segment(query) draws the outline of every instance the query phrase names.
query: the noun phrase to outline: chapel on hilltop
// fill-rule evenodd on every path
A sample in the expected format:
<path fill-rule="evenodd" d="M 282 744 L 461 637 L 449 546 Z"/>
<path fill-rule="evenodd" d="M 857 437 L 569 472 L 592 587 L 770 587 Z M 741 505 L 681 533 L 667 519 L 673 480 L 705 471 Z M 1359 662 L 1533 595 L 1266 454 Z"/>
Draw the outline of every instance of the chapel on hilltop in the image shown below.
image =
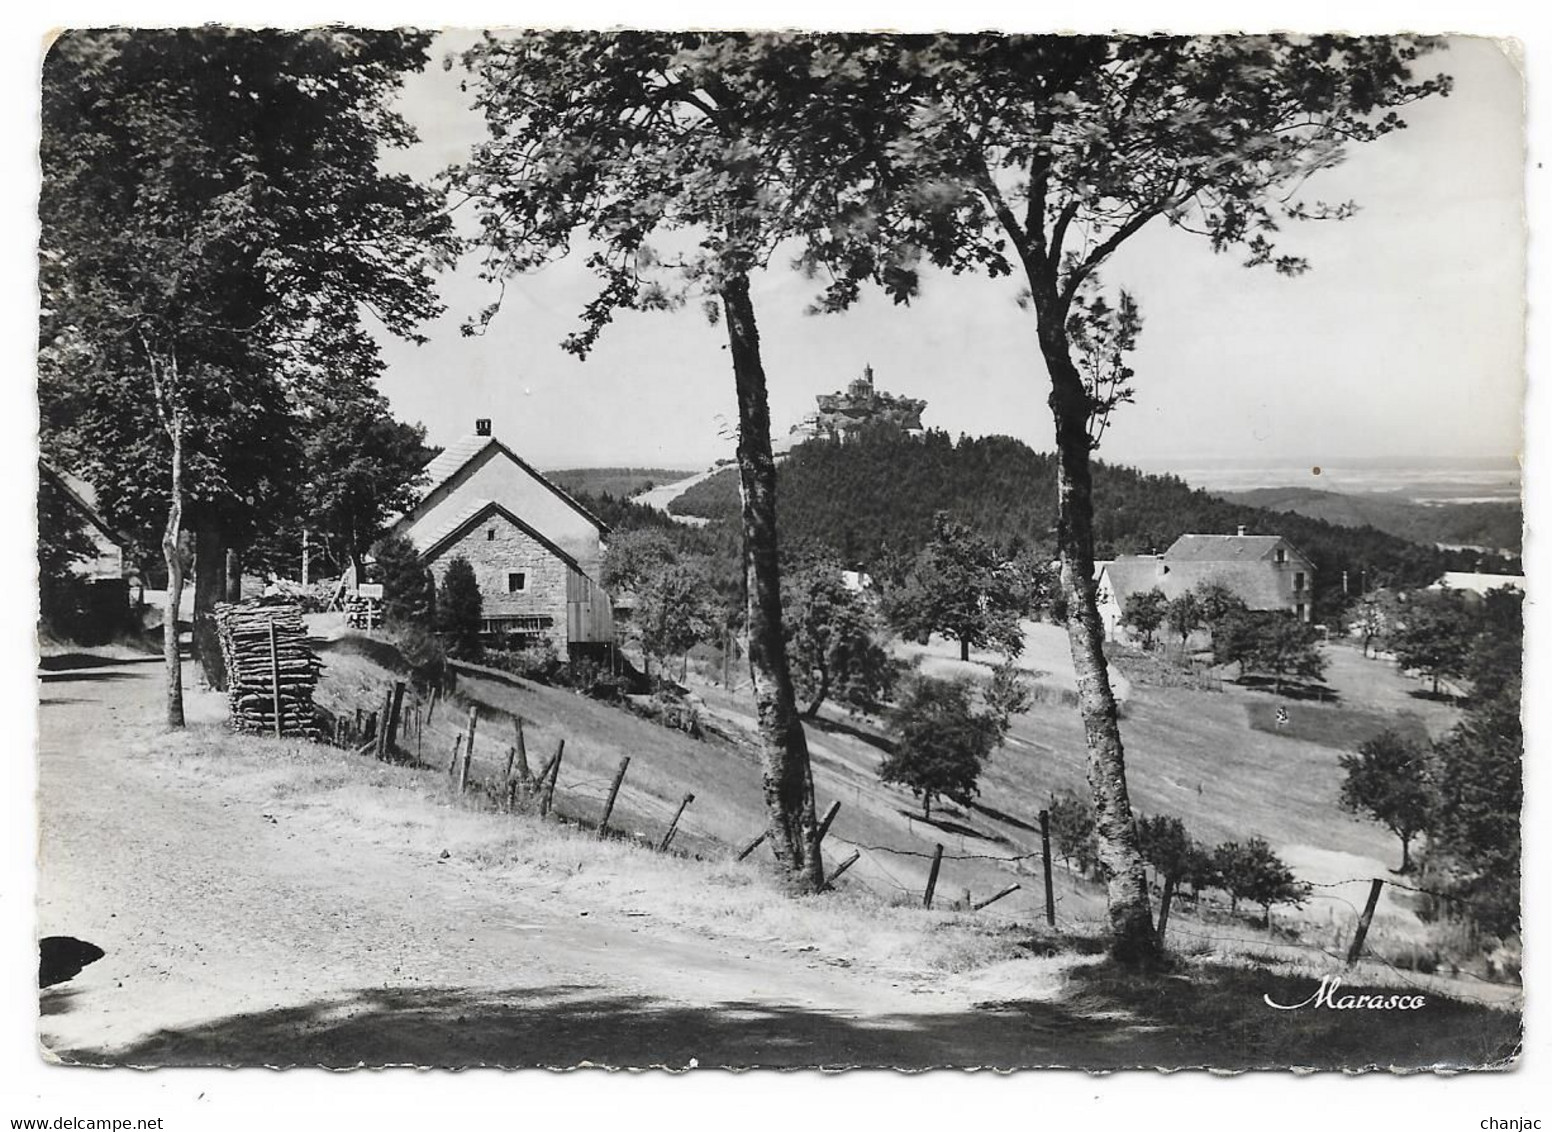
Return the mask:
<path fill-rule="evenodd" d="M 875 384 L 874 373 L 870 365 L 843 390 L 816 396 L 817 408 L 791 429 L 787 448 L 808 440 L 822 438 L 845 441 L 853 438 L 863 429 L 881 425 L 894 428 L 907 435 L 918 435 L 923 431 L 922 415 L 928 405 L 925 400 L 906 397 L 879 390 Z"/>

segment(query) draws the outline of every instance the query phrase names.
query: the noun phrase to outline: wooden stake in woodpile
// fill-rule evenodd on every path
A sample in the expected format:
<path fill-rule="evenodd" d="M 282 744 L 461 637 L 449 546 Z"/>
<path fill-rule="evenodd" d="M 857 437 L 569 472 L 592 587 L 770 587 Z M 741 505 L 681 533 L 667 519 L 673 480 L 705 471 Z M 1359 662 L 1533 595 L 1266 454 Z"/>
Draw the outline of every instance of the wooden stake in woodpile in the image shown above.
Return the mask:
<path fill-rule="evenodd" d="M 321 667 L 319 659 L 308 649 L 299 605 L 259 600 L 237 604 L 219 603 L 214 608 L 217 632 L 228 675 L 229 724 L 233 731 L 317 739 L 320 735 L 313 695 Z"/>

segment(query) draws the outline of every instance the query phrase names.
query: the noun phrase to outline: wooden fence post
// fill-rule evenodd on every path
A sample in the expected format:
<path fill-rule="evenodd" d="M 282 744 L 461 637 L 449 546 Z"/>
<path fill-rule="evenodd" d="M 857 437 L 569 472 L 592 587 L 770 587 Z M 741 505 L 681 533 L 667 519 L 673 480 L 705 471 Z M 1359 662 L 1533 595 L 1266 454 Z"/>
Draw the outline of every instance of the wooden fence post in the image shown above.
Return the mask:
<path fill-rule="evenodd" d="M 929 910 L 931 909 L 938 878 L 944 847 L 940 842 L 935 847 L 924 896 L 923 907 Z"/>
<path fill-rule="evenodd" d="M 468 712 L 463 755 L 459 768 L 457 790 L 461 795 L 467 788 L 474 749 L 478 717 L 478 706 L 471 704 Z"/>
<path fill-rule="evenodd" d="M 396 681 L 393 686 L 389 702 L 388 725 L 382 753 L 386 759 L 394 757 L 400 728 L 400 720 L 406 687 L 403 682 Z"/>
<path fill-rule="evenodd" d="M 741 861 L 747 858 L 760 844 L 764 843 L 769 834 L 769 831 L 764 831 L 745 845 L 736 856 L 735 860 Z"/>
<path fill-rule="evenodd" d="M 837 800 L 832 802 L 816 830 L 815 845 L 821 843 L 841 807 L 841 803 Z"/>
<path fill-rule="evenodd" d="M 989 905 L 1020 889 L 1022 885 L 1015 883 L 1003 889 L 994 895 L 981 902 L 975 903 L 971 906 L 972 910 L 977 911 L 983 909 Z"/>
<path fill-rule="evenodd" d="M 382 721 L 375 738 L 375 756 L 382 761 L 386 756 L 388 736 L 392 723 L 393 692 L 391 687 L 385 690 L 383 704 L 378 718 Z"/>
<path fill-rule="evenodd" d="M 695 795 L 691 793 L 686 793 L 678 808 L 670 825 L 658 847 L 660 853 L 666 852 L 676 832 L 681 817 L 686 807 L 694 801 Z"/>
<path fill-rule="evenodd" d="M 1371 882 L 1371 888 L 1364 908 L 1359 920 L 1352 943 L 1347 955 L 1346 962 L 1348 967 L 1354 966 L 1358 960 L 1384 884 L 1383 878 L 1374 878 Z"/>
<path fill-rule="evenodd" d="M 607 835 L 608 824 L 621 786 L 630 762 L 630 756 L 623 756 L 611 786 L 598 829 L 598 839 L 604 839 Z"/>
<path fill-rule="evenodd" d="M 1164 941 L 1173 897 L 1175 892 L 1177 881 L 1175 875 L 1171 874 L 1165 877 L 1158 920 L 1157 932 L 1159 942 L 1162 946 Z"/>
<path fill-rule="evenodd" d="M 825 881 L 824 887 L 828 889 L 833 887 L 835 881 L 860 859 L 861 851 L 854 851 L 851 855 L 836 868 Z"/>
<path fill-rule="evenodd" d="M 448 766 L 448 775 L 451 777 L 455 775 L 460 761 L 460 754 L 464 736 L 461 734 L 456 735 L 452 754 L 452 758 Z"/>
<path fill-rule="evenodd" d="M 271 683 L 272 705 L 274 716 L 273 728 L 274 736 L 279 739 L 282 735 L 281 698 L 277 641 L 275 623 L 272 616 L 268 622 L 268 639 Z"/>
<path fill-rule="evenodd" d="M 513 717 L 516 739 L 515 751 L 517 780 L 525 792 L 529 789 L 532 782 L 532 777 L 527 758 L 524 726 L 524 722 L 521 716 Z"/>
<path fill-rule="evenodd" d="M 1053 888 L 1049 814 L 1048 810 L 1042 810 L 1039 815 L 1041 835 L 1045 908 L 1045 916 L 1048 927 L 1055 927 L 1055 913 Z"/>
<path fill-rule="evenodd" d="M 553 804 L 553 798 L 566 740 L 562 739 L 558 742 L 557 750 L 541 771 L 535 785 L 542 789 L 539 815 L 545 816 L 549 813 Z"/>

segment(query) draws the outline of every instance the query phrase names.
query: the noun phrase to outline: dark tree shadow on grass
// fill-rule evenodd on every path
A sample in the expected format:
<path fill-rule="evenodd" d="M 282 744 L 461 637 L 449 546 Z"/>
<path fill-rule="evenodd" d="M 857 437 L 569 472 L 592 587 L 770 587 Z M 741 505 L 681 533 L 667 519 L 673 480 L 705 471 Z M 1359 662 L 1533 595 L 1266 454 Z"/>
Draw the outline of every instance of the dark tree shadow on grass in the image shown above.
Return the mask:
<path fill-rule="evenodd" d="M 803 723 L 828 734 L 839 734 L 849 736 L 875 748 L 886 754 L 894 753 L 896 744 L 886 736 L 851 723 L 822 716 L 804 716 Z"/>
<path fill-rule="evenodd" d="M 972 838 L 980 841 L 1005 842 L 1006 838 L 975 829 L 952 819 L 945 815 L 935 813 L 931 818 L 924 818 L 919 810 L 896 809 L 896 812 L 908 819 L 913 823 L 930 826 L 944 833 Z"/>
<path fill-rule="evenodd" d="M 1287 699 L 1298 701 L 1312 701 L 1332 704 L 1341 702 L 1340 692 L 1327 685 L 1318 683 L 1306 683 L 1285 679 L 1279 688 L 1274 678 L 1259 676 L 1242 676 L 1233 682 L 1252 690 L 1261 691 Z"/>
<path fill-rule="evenodd" d="M 730 1000 L 707 1008 L 576 985 L 487 991 L 441 988 L 374 988 L 304 1005 L 238 1015 L 179 1030 L 164 1030 L 110 1056 L 87 1048 L 54 1051 L 69 1063 L 126 1065 L 535 1066 L 700 1067 L 1067 1067 L 1366 1068 L 1482 1067 L 1512 1056 L 1521 1034 L 1518 1015 L 1432 998 L 1422 1012 L 1272 1010 L 1261 1002 L 1262 993 L 1293 1003 L 1312 993 L 1315 982 L 1226 967 L 1191 967 L 1189 976 L 1131 976 L 1100 963 L 1075 969 L 1060 1001 L 1007 1001 L 966 1009 L 856 1017 L 781 1003 Z"/>

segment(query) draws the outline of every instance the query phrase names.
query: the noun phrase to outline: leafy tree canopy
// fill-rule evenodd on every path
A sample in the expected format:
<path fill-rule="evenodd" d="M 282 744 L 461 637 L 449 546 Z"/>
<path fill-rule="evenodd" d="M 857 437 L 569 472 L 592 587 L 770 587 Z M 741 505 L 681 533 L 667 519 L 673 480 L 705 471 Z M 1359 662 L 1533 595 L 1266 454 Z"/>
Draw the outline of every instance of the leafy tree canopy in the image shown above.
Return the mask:
<path fill-rule="evenodd" d="M 851 710 L 876 710 L 893 692 L 899 665 L 883 645 L 884 632 L 871 599 L 844 584 L 840 562 L 825 555 L 783 572 L 783 615 L 786 628 L 789 660 L 799 696 L 808 701 L 805 714 L 813 717 L 828 698 Z"/>
<path fill-rule="evenodd" d="M 1340 755 L 1339 763 L 1346 774 L 1340 797 L 1345 808 L 1371 817 L 1385 826 L 1401 840 L 1402 849 L 1401 873 L 1411 872 L 1410 844 L 1416 835 L 1427 830 L 1432 820 L 1435 800 L 1429 751 L 1396 732 L 1387 730 L 1360 745 L 1357 752 Z"/>
<path fill-rule="evenodd" d="M 1155 588 L 1147 591 L 1140 591 L 1129 594 L 1123 606 L 1122 623 L 1141 635 L 1143 646 L 1146 650 L 1152 647 L 1154 635 L 1164 622 L 1168 611 L 1168 600 L 1160 589 Z"/>
<path fill-rule="evenodd" d="M 1238 663 L 1245 675 L 1255 674 L 1272 677 L 1277 692 L 1281 692 L 1287 679 L 1315 680 L 1322 676 L 1328 661 L 1321 651 L 1319 631 L 1286 612 L 1247 610 L 1229 616 L 1220 623 L 1214 634 L 1214 661 L 1220 664 Z"/>
<path fill-rule="evenodd" d="M 907 679 L 889 724 L 895 748 L 882 760 L 878 771 L 883 782 L 904 785 L 922 800 L 924 818 L 930 818 L 933 801 L 942 796 L 967 806 L 978 791 L 977 782 L 985 761 L 1003 741 L 1010 721 L 1003 703 L 977 707 L 974 683 L 964 678 L 944 680 L 914 674 Z"/>
<path fill-rule="evenodd" d="M 889 619 L 902 635 L 924 640 L 934 632 L 960 642 L 961 658 L 967 660 L 970 649 L 995 648 L 1013 658 L 1023 649 L 1021 619 L 1032 612 L 1037 599 L 1036 583 L 1021 564 L 1004 558 L 990 542 L 943 513 L 934 520 L 934 538 L 915 558 L 903 583 L 885 596 Z"/>

